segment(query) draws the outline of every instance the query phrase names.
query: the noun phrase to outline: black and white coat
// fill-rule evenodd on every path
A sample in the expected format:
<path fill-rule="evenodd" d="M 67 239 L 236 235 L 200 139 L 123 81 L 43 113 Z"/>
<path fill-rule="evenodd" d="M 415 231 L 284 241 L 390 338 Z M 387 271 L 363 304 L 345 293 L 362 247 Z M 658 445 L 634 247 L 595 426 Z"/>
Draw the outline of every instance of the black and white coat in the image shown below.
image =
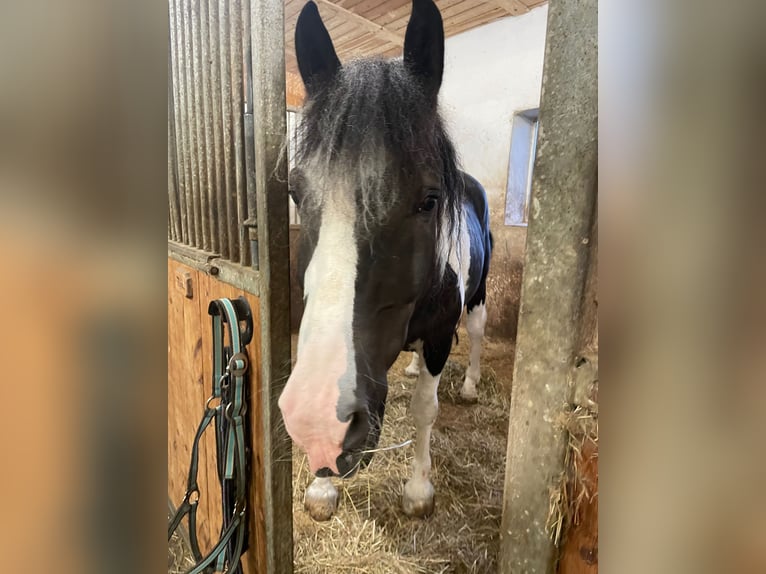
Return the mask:
<path fill-rule="evenodd" d="M 470 361 L 461 393 L 466 400 L 475 400 L 480 373 L 479 358 L 486 317 L 486 282 L 492 245 L 486 194 L 478 181 L 458 170 L 454 149 L 438 114 L 437 99 L 443 70 L 444 40 L 441 16 L 431 0 L 415 0 L 401 60 L 364 59 L 341 66 L 315 4 L 306 4 L 296 26 L 296 53 L 308 96 L 301 124 L 297 164 L 290 181 L 291 193 L 300 210 L 303 226 L 299 251 L 299 276 L 304 289 L 304 313 L 300 328 L 296 365 L 278 401 L 288 433 L 306 453 L 310 469 L 317 477 L 306 492 L 306 507 L 316 519 L 328 518 L 335 510 L 338 496 L 329 476 L 348 476 L 369 460 L 379 438 L 387 392 L 387 372 L 402 349 L 416 352 L 406 373 L 419 377 L 411 401 L 417 431 L 412 478 L 405 485 L 403 504 L 406 514 L 422 516 L 432 513 L 434 492 L 430 479 L 430 433 L 437 414 L 437 389 L 463 310 L 471 345 Z"/>

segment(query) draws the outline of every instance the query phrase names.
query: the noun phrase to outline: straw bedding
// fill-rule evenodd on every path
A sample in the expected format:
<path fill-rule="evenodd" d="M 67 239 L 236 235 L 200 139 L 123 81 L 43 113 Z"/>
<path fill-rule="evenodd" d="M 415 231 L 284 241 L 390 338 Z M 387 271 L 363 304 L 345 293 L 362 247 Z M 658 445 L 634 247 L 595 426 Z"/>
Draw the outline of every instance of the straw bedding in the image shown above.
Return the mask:
<path fill-rule="evenodd" d="M 294 448 L 293 463 L 295 572 L 304 574 L 339 573 L 381 574 L 440 573 L 495 573 L 501 520 L 513 346 L 510 342 L 485 340 L 482 357 L 482 379 L 478 386 L 479 402 L 472 405 L 461 404 L 459 393 L 468 359 L 468 334 L 461 328 L 458 344 L 445 368 L 439 390 L 440 411 L 432 433 L 432 480 L 436 493 L 436 511 L 427 519 L 410 519 L 401 510 L 400 496 L 411 469 L 413 445 L 376 453 L 370 465 L 351 479 L 335 482 L 339 488 L 339 507 L 333 518 L 325 523 L 314 522 L 303 509 L 303 495 L 311 479 L 303 454 Z M 404 369 L 412 356 L 403 352 L 389 374 L 389 392 L 380 448 L 400 444 L 414 438 L 415 431 L 409 412 L 409 399 L 415 380 L 404 375 Z M 186 571 L 193 563 L 181 537 L 174 536 L 169 545 L 168 572 L 174 574 Z"/>
<path fill-rule="evenodd" d="M 334 517 L 326 523 L 315 523 L 303 509 L 303 495 L 311 479 L 303 453 L 294 452 L 294 547 L 296 573 L 350 572 L 372 574 L 419 573 L 486 573 L 495 571 L 501 517 L 513 347 L 509 342 L 485 342 L 478 405 L 461 404 L 459 394 L 468 358 L 467 334 L 461 330 L 460 341 L 444 371 L 439 390 L 440 413 L 432 433 L 432 480 L 436 493 L 436 511 L 426 520 L 408 518 L 401 509 L 400 499 L 403 486 L 408 478 L 414 449 L 413 445 L 376 453 L 370 466 L 351 479 L 335 482 L 339 489 L 339 508 Z M 409 399 L 415 380 L 403 375 L 410 358 L 410 353 L 403 353 L 390 372 L 386 416 L 379 446 L 397 445 L 414 438 L 415 430 L 409 412 Z"/>

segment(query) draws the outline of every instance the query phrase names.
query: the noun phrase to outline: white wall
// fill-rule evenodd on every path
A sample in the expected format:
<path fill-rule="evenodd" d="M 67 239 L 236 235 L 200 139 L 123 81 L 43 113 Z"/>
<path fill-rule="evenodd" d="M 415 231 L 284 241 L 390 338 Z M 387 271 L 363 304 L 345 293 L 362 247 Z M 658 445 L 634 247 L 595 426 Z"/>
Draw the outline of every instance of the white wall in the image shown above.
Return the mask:
<path fill-rule="evenodd" d="M 491 225 L 495 246 L 487 287 L 488 299 L 488 334 L 515 338 L 521 283 L 521 269 L 527 228 L 505 226 L 505 200 L 511 142 L 512 118 L 515 112 L 539 107 L 543 66 L 548 5 L 543 5 L 522 16 L 506 18 L 450 38 L 446 39 L 445 71 L 440 96 L 440 105 L 450 133 L 460 156 L 462 168 L 480 181 L 488 192 L 490 208 Z"/>
<path fill-rule="evenodd" d="M 441 108 L 461 158 L 463 168 L 496 194 L 497 188 L 505 189 L 509 155 L 513 112 L 539 107 L 547 13 L 547 3 L 522 16 L 506 18 L 449 38 L 446 42 L 444 81 L 440 92 Z"/>

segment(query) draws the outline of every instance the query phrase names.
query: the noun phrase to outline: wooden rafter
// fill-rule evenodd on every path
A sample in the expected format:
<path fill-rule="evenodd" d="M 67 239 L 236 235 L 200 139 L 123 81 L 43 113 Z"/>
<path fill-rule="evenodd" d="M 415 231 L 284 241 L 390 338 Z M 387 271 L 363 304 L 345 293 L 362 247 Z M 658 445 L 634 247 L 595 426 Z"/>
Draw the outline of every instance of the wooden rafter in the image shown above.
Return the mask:
<path fill-rule="evenodd" d="M 511 15 L 518 15 L 523 14 L 530 11 L 530 7 L 526 4 L 519 0 L 492 0 L 491 3 L 501 8 L 507 12 Z"/>
<path fill-rule="evenodd" d="M 315 0 L 321 5 L 326 6 L 347 18 L 347 19 L 357 23 L 370 31 L 380 38 L 399 46 L 403 46 L 404 42 L 403 36 L 394 32 L 383 26 L 365 18 L 350 10 L 335 4 L 329 0 Z"/>

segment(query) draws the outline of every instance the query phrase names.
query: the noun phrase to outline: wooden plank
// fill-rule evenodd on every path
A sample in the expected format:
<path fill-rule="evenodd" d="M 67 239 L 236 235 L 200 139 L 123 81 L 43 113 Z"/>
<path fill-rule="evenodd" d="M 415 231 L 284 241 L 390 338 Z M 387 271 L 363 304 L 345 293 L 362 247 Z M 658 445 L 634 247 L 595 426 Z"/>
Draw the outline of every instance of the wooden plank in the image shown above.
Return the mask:
<path fill-rule="evenodd" d="M 366 17 L 333 3 L 329 0 L 317 0 L 318 4 L 326 7 L 335 12 L 343 15 L 348 20 L 374 33 L 378 36 L 385 39 L 389 42 L 403 46 L 404 40 L 403 36 L 395 33 L 384 26 Z"/>
<path fill-rule="evenodd" d="M 188 435 L 185 431 L 180 400 L 181 390 L 179 386 L 180 376 L 176 365 L 180 365 L 180 359 L 179 352 L 183 344 L 183 331 L 179 327 L 183 322 L 183 311 L 182 306 L 175 304 L 176 294 L 173 288 L 173 280 L 175 269 L 175 263 L 168 259 L 168 388 L 167 392 L 168 404 L 168 495 L 176 507 L 180 503 L 185 491 L 185 473 L 184 469 L 189 460 L 189 450 L 184 439 Z"/>
<path fill-rule="evenodd" d="M 480 23 L 484 23 L 509 16 L 503 10 L 496 8 L 489 11 L 482 8 L 467 11 L 454 17 L 451 23 L 452 30 L 463 29 L 468 29 L 476 27 Z"/>
<path fill-rule="evenodd" d="M 367 33 L 375 34 L 373 32 L 361 27 L 356 23 L 350 20 L 342 19 L 329 32 L 335 47 L 337 47 L 342 38 L 347 37 L 352 37 Z"/>
<path fill-rule="evenodd" d="M 449 32 L 446 23 L 446 17 L 453 11 L 462 11 L 472 7 L 476 4 L 476 0 L 444 0 L 437 3 L 445 25 L 445 35 Z M 407 7 L 407 9 L 403 9 L 390 14 L 391 20 L 387 25 L 392 29 L 404 35 L 410 16 L 411 10 Z"/>
<path fill-rule="evenodd" d="M 336 0 L 335 3 L 343 7 L 354 11 L 361 14 L 364 10 L 363 6 L 366 4 L 368 9 L 372 5 L 376 4 L 375 0 Z"/>
<path fill-rule="evenodd" d="M 349 39 L 344 39 L 342 43 L 336 44 L 338 54 L 342 61 L 348 58 L 348 55 L 353 53 L 353 51 L 359 46 L 376 37 L 371 33 L 364 33 Z M 398 50 L 402 50 L 400 46 Z"/>
<path fill-rule="evenodd" d="M 262 425 L 263 409 L 260 371 L 261 359 L 260 304 L 258 297 L 173 260 L 168 259 L 168 491 L 172 501 L 177 505 L 184 493 L 192 441 L 212 385 L 212 330 L 207 308 L 211 300 L 223 297 L 234 299 L 242 295 L 247 298 L 253 312 L 254 336 L 247 348 L 251 363 L 250 374 L 250 401 L 248 407 L 251 419 L 251 460 L 249 496 L 250 548 L 243 559 L 246 574 L 266 572 L 265 480 L 264 475 L 265 457 Z M 201 493 L 198 513 L 200 541 L 203 552 L 210 549 L 218 538 L 220 525 L 222 521 L 220 484 L 218 480 L 215 453 L 215 438 L 211 427 L 201 442 L 198 481 Z M 175 276 L 182 273 L 188 273 L 192 278 L 193 296 L 190 300 L 176 284 Z"/>
<path fill-rule="evenodd" d="M 256 270 L 221 258 L 219 254 L 206 252 L 168 240 L 168 256 L 173 259 L 209 275 L 215 275 L 222 281 L 256 294 L 259 292 L 260 275 Z"/>
<path fill-rule="evenodd" d="M 342 28 L 332 36 L 334 46 L 336 47 L 336 51 L 341 52 L 343 44 L 347 42 L 352 41 L 362 36 L 375 36 L 372 32 L 365 31 L 356 26 L 352 26 L 348 28 Z"/>
<path fill-rule="evenodd" d="M 348 42 L 344 45 L 342 53 L 346 60 L 372 54 L 377 54 L 388 49 L 392 45 L 374 36 L 361 37 L 351 42 Z M 402 47 L 396 46 L 398 53 L 401 53 Z"/>
<path fill-rule="evenodd" d="M 361 57 L 368 52 L 372 52 L 379 55 L 386 51 L 392 46 L 389 42 L 381 43 L 377 38 L 373 38 L 362 44 L 353 51 L 354 57 Z M 402 48 L 397 46 L 397 54 L 401 56 Z"/>
<path fill-rule="evenodd" d="M 180 382 L 179 388 L 182 395 L 181 403 L 184 407 L 183 415 L 187 418 L 187 422 L 192 430 L 187 436 L 190 445 L 193 440 L 197 425 L 202 415 L 206 398 L 204 384 L 202 358 L 202 330 L 196 297 L 187 298 L 182 291 L 175 289 L 175 299 L 174 304 L 183 306 L 183 347 L 180 354 L 182 365 L 180 372 L 184 373 L 184 378 Z M 217 529 L 213 524 L 208 502 L 207 475 L 200 464 L 200 471 L 198 479 L 201 492 L 197 516 L 200 525 L 199 534 L 200 546 L 203 553 L 208 552 L 217 540 Z M 193 290 L 198 287 L 198 272 L 180 264 L 178 269 L 191 273 Z M 200 460 L 205 460 L 210 456 L 206 444 L 201 440 L 199 451 Z"/>
<path fill-rule="evenodd" d="M 200 355 L 198 359 L 201 364 L 203 376 L 203 391 L 206 398 L 211 395 L 212 387 L 212 328 L 210 318 L 207 312 L 207 306 L 210 300 L 218 297 L 212 295 L 210 286 L 211 280 L 208 276 L 195 270 L 196 275 L 194 285 L 195 290 L 194 295 L 197 306 L 197 311 L 200 322 L 202 346 Z M 201 474 L 204 474 L 204 495 L 202 499 L 207 507 L 207 513 L 210 522 L 204 526 L 216 534 L 218 526 L 222 524 L 221 500 L 221 490 L 217 474 L 215 436 L 214 429 L 210 428 L 203 438 L 206 456 L 200 460 Z"/>
<path fill-rule="evenodd" d="M 316 0 L 325 8 L 323 17 L 342 61 L 351 57 L 380 55 L 385 56 L 400 56 L 404 36 L 411 12 L 411 2 L 407 0 L 396 0 L 385 2 L 377 0 Z M 452 36 L 507 16 L 524 14 L 532 8 L 545 4 L 548 0 L 494 0 L 487 2 L 476 0 L 437 0 L 437 4 L 443 17 L 446 37 Z M 298 73 L 297 61 L 294 56 L 294 33 L 296 20 L 303 3 L 296 0 L 290 0 L 285 5 L 285 20 L 286 72 Z M 367 43 L 367 34 L 374 34 L 383 39 L 379 31 L 381 27 L 399 38 L 396 42 L 391 37 L 385 38 L 389 45 L 382 43 Z M 366 20 L 367 24 L 360 24 L 358 17 Z M 391 49 L 390 44 L 398 46 L 398 50 Z"/>
<path fill-rule="evenodd" d="M 203 412 L 206 397 L 203 382 L 202 335 L 197 298 L 189 299 L 176 284 L 175 275 L 187 273 L 191 276 L 193 288 L 198 289 L 197 271 L 180 263 L 168 260 L 168 402 L 169 494 L 176 505 L 180 502 L 185 491 L 188 468 L 194 436 Z M 217 537 L 217 528 L 212 525 L 209 505 L 207 500 L 208 482 L 206 469 L 201 465 L 198 480 L 201 493 L 198 513 L 200 546 L 203 553 L 211 548 Z M 202 441 L 199 453 L 200 459 L 204 461 L 209 456 L 206 443 Z"/>
<path fill-rule="evenodd" d="M 361 15 L 365 18 L 375 22 L 380 25 L 388 27 L 390 23 L 403 15 L 409 15 L 411 11 L 411 0 L 391 0 L 386 2 L 371 2 L 358 7 Z"/>
<path fill-rule="evenodd" d="M 264 454 L 263 417 L 267 415 L 264 410 L 261 372 L 262 360 L 261 356 L 260 301 L 257 297 L 244 291 L 239 291 L 249 302 L 253 315 L 254 332 L 252 341 L 248 347 L 248 352 L 251 364 L 250 375 L 250 397 L 249 410 L 251 414 L 251 441 L 252 447 L 250 476 L 251 480 L 248 503 L 250 508 L 249 521 L 255 527 L 250 529 L 250 535 L 248 556 L 244 563 L 246 567 L 246 574 L 257 574 L 268 572 L 267 551 L 268 539 L 266 535 L 266 478 L 265 467 L 269 462 Z"/>
<path fill-rule="evenodd" d="M 452 28 L 452 35 L 456 35 L 461 33 L 478 27 L 498 20 L 502 18 L 509 17 L 503 11 L 485 14 L 473 20 L 468 21 Z"/>
<path fill-rule="evenodd" d="M 489 12 L 502 13 L 502 11 L 495 7 L 488 7 L 484 5 L 469 7 L 466 9 L 451 15 L 445 23 L 449 28 L 453 28 L 467 21 L 480 18 Z"/>
<path fill-rule="evenodd" d="M 286 73 L 286 105 L 290 108 L 296 108 L 302 106 L 305 96 L 305 89 L 301 77 L 296 73 Z"/>
<path fill-rule="evenodd" d="M 589 500 L 585 499 L 579 509 L 578 519 L 566 534 L 558 567 L 558 574 L 598 574 L 598 495 Z M 598 448 L 592 441 L 586 441 L 582 449 L 582 453 L 577 480 L 585 481 L 590 493 L 598 493 Z"/>
<path fill-rule="evenodd" d="M 285 23 L 286 23 L 285 28 L 287 29 L 290 25 L 294 30 L 296 21 L 298 15 L 305 5 L 306 2 L 302 0 L 287 0 L 284 5 Z"/>
<path fill-rule="evenodd" d="M 251 447 L 249 497 L 249 549 L 242 561 L 246 574 L 266 573 L 266 548 L 265 525 L 263 506 L 263 442 L 260 421 L 262 411 L 259 384 L 260 363 L 259 301 L 257 297 L 212 277 L 200 276 L 200 315 L 206 323 L 203 347 L 206 385 L 212 381 L 212 331 L 207 308 L 210 301 L 224 297 L 234 300 L 242 295 L 247 298 L 253 312 L 254 336 L 247 349 L 250 360 L 249 378 L 250 398 L 248 409 L 251 425 Z M 210 455 L 207 460 L 208 491 L 212 494 L 208 499 L 212 506 L 209 511 L 215 525 L 220 524 L 221 518 L 220 486 L 218 482 L 215 457 Z M 210 453 L 215 453 L 215 442 L 212 434 L 205 439 Z"/>
<path fill-rule="evenodd" d="M 520 0 L 491 0 L 490 4 L 493 4 L 507 12 L 509 15 L 516 16 L 524 14 L 530 10 L 529 6 Z"/>

